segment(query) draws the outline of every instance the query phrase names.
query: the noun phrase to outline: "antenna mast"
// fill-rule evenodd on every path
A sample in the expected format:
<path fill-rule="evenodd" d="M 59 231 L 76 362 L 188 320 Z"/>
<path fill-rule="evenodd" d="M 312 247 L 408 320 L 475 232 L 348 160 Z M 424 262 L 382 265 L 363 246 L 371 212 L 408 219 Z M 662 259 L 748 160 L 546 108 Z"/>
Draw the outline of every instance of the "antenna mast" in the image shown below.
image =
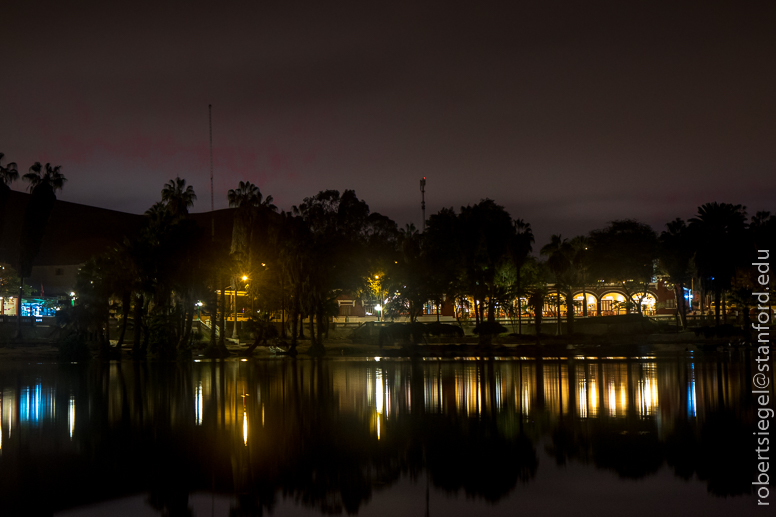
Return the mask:
<path fill-rule="evenodd" d="M 426 180 L 425 175 L 420 181 L 421 200 L 422 218 L 422 231 L 424 234 L 425 230 L 426 219 L 425 216 L 425 190 Z"/>
<path fill-rule="evenodd" d="M 208 107 L 209 113 L 209 134 L 210 156 L 210 182 L 211 204 L 211 238 L 214 239 L 214 219 L 213 215 L 214 207 L 214 199 L 213 176 L 213 159 L 212 136 L 212 106 L 210 103 Z"/>

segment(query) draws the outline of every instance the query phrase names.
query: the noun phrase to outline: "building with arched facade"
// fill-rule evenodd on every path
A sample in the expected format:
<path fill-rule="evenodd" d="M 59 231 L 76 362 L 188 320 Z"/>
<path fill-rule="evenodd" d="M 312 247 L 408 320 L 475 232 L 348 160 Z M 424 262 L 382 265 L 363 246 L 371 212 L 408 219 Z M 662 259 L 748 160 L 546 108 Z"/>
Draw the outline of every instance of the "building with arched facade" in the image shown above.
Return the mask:
<path fill-rule="evenodd" d="M 608 316 L 636 312 L 640 303 L 642 314 L 650 316 L 661 315 L 674 315 L 676 311 L 676 296 L 672 285 L 659 278 L 656 282 L 648 284 L 646 292 L 628 293 L 621 284 L 601 283 L 573 290 L 573 304 L 575 315 L 581 317 Z M 439 307 L 431 301 L 424 305 L 423 315 L 418 319 L 425 321 L 440 319 L 449 320 L 474 318 L 474 299 L 467 297 L 464 301 L 459 300 L 454 303 L 449 297 Z M 357 299 L 348 293 L 343 293 L 336 299 L 340 310 L 337 320 L 354 322 L 372 320 L 377 320 L 380 314 L 378 309 Z M 543 308 L 543 316 L 551 318 L 558 316 L 555 287 L 550 283 Z M 567 314 L 566 296 L 561 292 L 560 301 L 560 317 L 565 318 Z M 497 307 L 497 318 L 506 319 L 510 317 L 510 308 Z M 525 307 L 527 301 L 523 298 L 520 303 Z M 532 312 L 528 309 L 527 316 L 532 317 Z M 689 293 L 685 293 L 685 297 L 689 300 Z"/>

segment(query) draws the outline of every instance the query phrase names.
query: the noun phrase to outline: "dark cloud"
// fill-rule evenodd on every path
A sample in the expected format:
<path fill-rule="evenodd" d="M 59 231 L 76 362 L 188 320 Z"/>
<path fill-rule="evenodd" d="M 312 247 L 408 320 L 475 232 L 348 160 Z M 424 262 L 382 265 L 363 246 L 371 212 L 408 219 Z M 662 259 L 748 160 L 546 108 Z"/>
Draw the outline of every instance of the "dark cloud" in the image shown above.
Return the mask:
<path fill-rule="evenodd" d="M 657 226 L 674 217 L 691 215 L 699 203 L 712 200 L 729 201 L 775 211 L 776 117 L 776 43 L 772 29 L 776 8 L 769 2 L 691 3 L 565 1 L 533 3 L 294 3 L 84 3 L 6 2 L 3 6 L 0 150 L 24 168 L 36 160 L 60 163 L 70 180 L 61 198 L 140 213 L 155 201 L 164 182 L 177 174 L 188 179 L 200 195 L 195 210 L 209 209 L 207 105 L 213 103 L 216 208 L 226 206 L 225 192 L 243 178 L 256 182 L 285 209 L 323 188 L 354 188 L 375 210 L 420 227 L 418 179 L 428 176 L 428 212 L 491 197 L 543 233 L 579 233 L 618 217 L 637 217 Z"/>

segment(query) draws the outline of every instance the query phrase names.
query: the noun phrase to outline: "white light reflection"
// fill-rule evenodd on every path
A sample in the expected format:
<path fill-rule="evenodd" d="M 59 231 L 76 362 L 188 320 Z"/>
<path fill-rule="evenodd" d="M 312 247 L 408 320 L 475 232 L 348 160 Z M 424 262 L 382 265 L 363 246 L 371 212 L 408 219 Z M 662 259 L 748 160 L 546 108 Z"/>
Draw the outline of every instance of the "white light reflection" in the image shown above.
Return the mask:
<path fill-rule="evenodd" d="M 8 415 L 8 427 L 8 439 L 12 438 L 11 437 L 13 426 L 15 404 L 11 403 L 7 405 L 7 409 L 5 409 Z M 15 391 L 8 390 L 8 391 L 3 393 L 3 398 L 11 401 L 15 400 Z M 0 420 L 2 419 L 2 415 L 0 415 Z"/>
<path fill-rule="evenodd" d="M 531 408 L 530 386 L 530 382 L 528 380 L 524 380 L 522 385 L 521 396 L 522 408 L 522 412 L 524 415 L 528 415 Z"/>
<path fill-rule="evenodd" d="M 658 406 L 658 395 L 657 382 L 655 377 L 654 366 L 649 365 L 645 373 L 645 378 L 638 381 L 637 400 L 638 410 L 641 415 L 645 416 L 653 414 Z"/>
<path fill-rule="evenodd" d="M 75 396 L 71 395 L 69 401 L 68 414 L 69 428 L 69 432 L 70 438 L 72 441 L 74 431 L 76 414 Z"/>
<path fill-rule="evenodd" d="M 502 395 L 503 385 L 501 376 L 499 371 L 495 371 L 495 382 L 496 388 L 495 392 L 496 398 L 496 409 L 499 413 L 502 409 L 502 403 L 503 393 Z"/>
<path fill-rule="evenodd" d="M 382 414 L 384 401 L 383 400 L 384 395 L 383 378 L 381 369 L 377 369 L 376 374 L 374 394 L 375 392 L 375 402 L 376 410 L 378 414 Z"/>
<path fill-rule="evenodd" d="M 578 381 L 578 389 L 577 398 L 579 402 L 579 414 L 580 418 L 587 418 L 588 414 L 587 392 L 586 379 L 583 378 Z"/>
<path fill-rule="evenodd" d="M 195 425 L 202 425 L 202 415 L 203 405 L 202 388 L 202 384 L 200 380 L 195 390 Z"/>

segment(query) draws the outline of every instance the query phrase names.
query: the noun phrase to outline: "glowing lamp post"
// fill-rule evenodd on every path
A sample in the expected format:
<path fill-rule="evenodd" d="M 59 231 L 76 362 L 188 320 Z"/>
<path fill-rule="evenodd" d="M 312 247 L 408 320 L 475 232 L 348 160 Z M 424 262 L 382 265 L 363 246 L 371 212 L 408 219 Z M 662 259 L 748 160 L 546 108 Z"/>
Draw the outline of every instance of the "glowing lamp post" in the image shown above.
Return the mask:
<path fill-rule="evenodd" d="M 233 288 L 234 290 L 234 322 L 233 333 L 232 337 L 239 340 L 238 328 L 237 315 L 237 298 L 238 284 L 235 279 Z M 244 282 L 248 280 L 248 275 L 242 275 L 240 279 Z"/>

